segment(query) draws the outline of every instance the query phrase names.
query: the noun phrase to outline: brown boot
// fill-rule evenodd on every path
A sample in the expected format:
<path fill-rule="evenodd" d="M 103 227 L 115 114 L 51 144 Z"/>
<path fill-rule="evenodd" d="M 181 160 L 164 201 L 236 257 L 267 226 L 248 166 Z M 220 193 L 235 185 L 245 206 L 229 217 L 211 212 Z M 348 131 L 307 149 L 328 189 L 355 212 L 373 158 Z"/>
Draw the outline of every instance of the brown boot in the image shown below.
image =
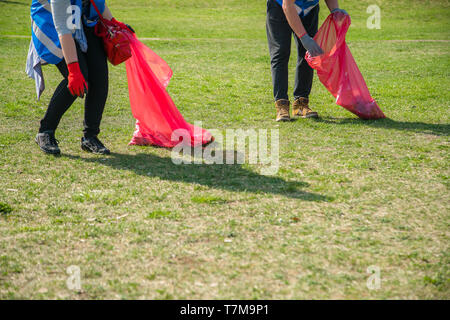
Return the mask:
<path fill-rule="evenodd" d="M 310 99 L 301 97 L 297 99 L 296 99 L 293 104 L 293 117 L 298 118 L 298 117 L 307 118 L 318 118 L 318 113 L 313 111 L 309 108 L 309 100 Z"/>
<path fill-rule="evenodd" d="M 289 100 L 284 99 L 280 99 L 275 102 L 275 104 L 277 112 L 276 120 L 277 122 L 284 121 L 290 121 L 290 117 L 289 108 L 290 103 Z"/>

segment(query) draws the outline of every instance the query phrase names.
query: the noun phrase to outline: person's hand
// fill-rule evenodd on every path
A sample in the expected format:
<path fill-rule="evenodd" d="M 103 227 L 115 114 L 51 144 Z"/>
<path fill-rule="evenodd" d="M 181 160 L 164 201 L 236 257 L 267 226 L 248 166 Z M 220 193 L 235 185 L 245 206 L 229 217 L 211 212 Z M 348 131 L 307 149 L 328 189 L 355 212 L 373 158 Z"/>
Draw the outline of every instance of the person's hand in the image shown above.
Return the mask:
<path fill-rule="evenodd" d="M 323 54 L 323 51 L 313 38 L 311 38 L 307 33 L 301 37 L 300 40 L 305 49 L 309 52 L 312 57 L 314 57 Z"/>
<path fill-rule="evenodd" d="M 336 8 L 331 11 L 332 14 L 336 12 L 339 12 L 345 15 L 349 15 L 348 14 L 344 9 Z"/>
<path fill-rule="evenodd" d="M 68 88 L 72 95 L 74 96 L 78 96 L 82 98 L 83 98 L 85 93 L 87 93 L 88 86 L 81 72 L 78 62 L 74 62 L 67 65 L 69 73 L 68 78 L 69 83 L 68 84 Z"/>
<path fill-rule="evenodd" d="M 133 33 L 135 33 L 134 29 L 129 25 L 116 20 L 117 19 L 113 18 L 112 19 L 111 21 L 118 25 L 123 29 L 127 30 Z"/>

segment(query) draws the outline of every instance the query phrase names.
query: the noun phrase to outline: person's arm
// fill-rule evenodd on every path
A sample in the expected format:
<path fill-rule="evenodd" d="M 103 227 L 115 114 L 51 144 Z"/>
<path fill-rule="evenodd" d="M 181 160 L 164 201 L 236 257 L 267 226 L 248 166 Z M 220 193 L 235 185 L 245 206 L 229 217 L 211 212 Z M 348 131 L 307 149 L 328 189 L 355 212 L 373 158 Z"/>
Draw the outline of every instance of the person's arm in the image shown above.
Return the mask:
<path fill-rule="evenodd" d="M 72 35 L 72 31 L 67 24 L 71 15 L 67 11 L 71 4 L 71 0 L 51 0 L 51 7 L 54 25 L 59 37 L 64 58 L 69 72 L 68 79 L 68 88 L 72 95 L 76 96 L 84 97 L 84 95 L 87 91 L 87 84 L 81 72 L 78 61 L 78 57 L 75 42 Z"/>
<path fill-rule="evenodd" d="M 287 20 L 292 29 L 299 38 L 306 34 L 306 29 L 305 29 L 296 9 L 294 4 L 296 0 L 284 0 L 283 3 L 283 10 L 285 14 Z"/>
<path fill-rule="evenodd" d="M 112 20 L 113 18 L 112 14 L 107 5 L 105 3 L 105 8 L 102 14 L 103 18 L 105 18 L 107 20 Z"/>
<path fill-rule="evenodd" d="M 285 14 L 287 20 L 291 28 L 295 33 L 302 43 L 305 48 L 313 57 L 322 54 L 323 52 L 319 45 L 310 37 L 306 31 L 295 7 L 295 0 L 283 0 L 283 10 Z"/>
<path fill-rule="evenodd" d="M 349 14 L 344 10 L 339 8 L 338 0 L 325 0 L 326 3 L 331 13 L 338 12 L 342 12 L 344 14 Z"/>
<path fill-rule="evenodd" d="M 135 33 L 133 28 L 127 24 L 125 24 L 116 20 L 113 16 L 110 10 L 106 4 L 105 5 L 105 9 L 102 15 L 105 19 L 110 20 L 121 26 L 123 29 L 127 29 L 131 31 L 133 33 Z"/>
<path fill-rule="evenodd" d="M 339 8 L 338 0 L 325 0 L 326 3 L 331 13 L 334 9 Z"/>
<path fill-rule="evenodd" d="M 59 37 L 61 45 L 64 58 L 66 62 L 66 64 L 70 64 L 76 62 L 78 62 L 78 58 L 76 48 L 75 42 L 71 33 L 67 34 L 61 35 Z"/>
<path fill-rule="evenodd" d="M 59 37 L 64 57 L 67 64 L 79 61 L 78 60 L 75 44 L 72 35 L 72 30 L 70 30 L 67 24 L 69 17 L 67 10 L 71 4 L 71 0 L 51 0 L 51 7 L 54 25 Z"/>

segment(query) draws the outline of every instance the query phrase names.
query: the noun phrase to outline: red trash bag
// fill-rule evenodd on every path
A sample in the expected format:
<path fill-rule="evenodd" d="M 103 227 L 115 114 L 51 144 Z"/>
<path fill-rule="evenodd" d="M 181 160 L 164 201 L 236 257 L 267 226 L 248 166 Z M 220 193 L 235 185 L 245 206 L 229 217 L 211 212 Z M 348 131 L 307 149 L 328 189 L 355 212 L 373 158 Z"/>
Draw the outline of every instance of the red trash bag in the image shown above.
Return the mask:
<path fill-rule="evenodd" d="M 336 103 L 363 119 L 376 119 L 385 118 L 385 116 L 375 101 L 371 96 L 363 77 L 359 70 L 355 61 L 345 41 L 345 37 L 351 23 L 350 16 L 338 12 L 329 15 L 319 30 L 314 39 L 325 53 L 315 57 L 311 57 L 308 51 L 305 56 L 308 63 L 313 69 L 317 70 L 317 74 L 320 80 L 336 99 Z"/>
<path fill-rule="evenodd" d="M 131 140 L 130 145 L 153 145 L 170 148 L 174 147 L 179 143 L 181 139 L 172 140 L 172 133 L 178 129 L 183 129 L 189 133 L 191 146 L 205 145 L 213 141 L 214 137 L 206 130 L 194 126 L 186 122 L 169 95 L 166 90 L 173 73 L 167 63 L 149 48 L 139 41 L 135 35 L 127 33 L 129 36 L 132 57 L 126 61 L 126 65 L 130 103 L 132 113 L 136 120 L 136 129 Z"/>

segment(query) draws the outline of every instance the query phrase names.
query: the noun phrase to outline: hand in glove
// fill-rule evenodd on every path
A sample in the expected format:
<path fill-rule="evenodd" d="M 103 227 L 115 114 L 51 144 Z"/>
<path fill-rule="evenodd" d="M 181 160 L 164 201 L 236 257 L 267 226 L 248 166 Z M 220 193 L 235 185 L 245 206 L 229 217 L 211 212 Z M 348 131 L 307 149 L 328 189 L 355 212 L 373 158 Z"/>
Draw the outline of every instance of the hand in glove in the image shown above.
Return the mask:
<path fill-rule="evenodd" d="M 117 19 L 113 18 L 112 19 L 111 21 L 118 25 L 123 29 L 127 30 L 133 33 L 135 33 L 134 29 L 129 25 L 116 20 Z"/>
<path fill-rule="evenodd" d="M 300 40 L 305 49 L 309 52 L 312 57 L 314 57 L 323 54 L 323 50 L 320 47 L 314 40 L 314 39 L 310 37 L 306 32 L 301 38 L 300 36 Z"/>
<path fill-rule="evenodd" d="M 68 78 L 68 88 L 72 95 L 74 96 L 78 96 L 82 98 L 83 98 L 85 93 L 87 93 L 88 86 L 81 72 L 78 62 L 74 62 L 67 65 L 69 73 Z"/>
<path fill-rule="evenodd" d="M 336 12 L 339 12 L 343 14 L 348 15 L 348 14 L 344 9 L 336 8 L 331 11 L 332 14 Z"/>

